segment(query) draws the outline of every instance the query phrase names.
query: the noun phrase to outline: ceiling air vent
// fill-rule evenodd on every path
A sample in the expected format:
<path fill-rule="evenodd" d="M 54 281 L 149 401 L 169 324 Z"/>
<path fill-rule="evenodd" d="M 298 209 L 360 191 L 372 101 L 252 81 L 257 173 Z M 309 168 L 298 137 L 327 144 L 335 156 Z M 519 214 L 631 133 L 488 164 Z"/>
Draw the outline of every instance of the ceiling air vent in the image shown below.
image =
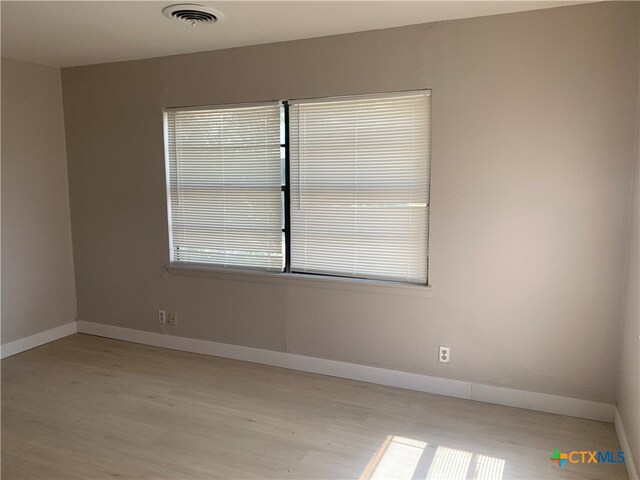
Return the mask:
<path fill-rule="evenodd" d="M 218 21 L 221 17 L 220 13 L 210 8 L 196 4 L 177 4 L 168 6 L 163 9 L 163 14 L 169 18 L 176 21 L 186 22 L 193 26 L 204 24 L 212 24 Z"/>

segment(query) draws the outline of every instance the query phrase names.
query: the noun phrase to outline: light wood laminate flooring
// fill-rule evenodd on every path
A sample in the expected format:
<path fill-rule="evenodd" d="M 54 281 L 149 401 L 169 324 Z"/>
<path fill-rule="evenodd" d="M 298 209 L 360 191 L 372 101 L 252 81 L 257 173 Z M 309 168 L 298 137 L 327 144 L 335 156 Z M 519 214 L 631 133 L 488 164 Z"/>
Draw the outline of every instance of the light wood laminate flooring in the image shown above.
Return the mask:
<path fill-rule="evenodd" d="M 624 464 L 568 464 L 561 468 L 549 461 L 554 447 L 561 450 L 619 450 L 619 444 L 611 424 L 482 403 L 142 345 L 81 334 L 77 334 L 2 360 L 2 479 L 92 479 L 115 478 L 135 479 L 302 478 L 345 479 L 371 478 L 532 479 L 627 479 Z"/>

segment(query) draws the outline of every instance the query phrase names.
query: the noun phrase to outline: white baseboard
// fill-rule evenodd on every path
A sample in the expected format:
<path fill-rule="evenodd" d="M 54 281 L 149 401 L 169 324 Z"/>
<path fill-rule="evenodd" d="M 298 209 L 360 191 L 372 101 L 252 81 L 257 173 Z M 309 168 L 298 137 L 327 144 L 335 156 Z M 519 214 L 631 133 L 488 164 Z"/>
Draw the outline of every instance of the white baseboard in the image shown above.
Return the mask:
<path fill-rule="evenodd" d="M 74 321 L 39 333 L 1 345 L 0 350 L 0 358 L 5 358 L 50 342 L 72 334 L 77 333 L 77 322 Z"/>
<path fill-rule="evenodd" d="M 615 409 L 614 425 L 621 448 L 625 453 L 625 463 L 630 480 L 639 480 L 638 472 L 634 463 L 633 453 L 629 444 L 623 422 L 617 407 Z"/>
<path fill-rule="evenodd" d="M 615 405 L 556 395 L 499 387 L 483 384 L 473 383 L 471 399 L 484 402 L 533 410 L 613 423 L 614 418 Z"/>
<path fill-rule="evenodd" d="M 498 387 L 413 373 L 294 354 L 155 333 L 89 322 L 78 321 L 78 332 L 149 345 L 196 353 L 222 357 L 349 379 L 431 393 L 503 405 L 608 422 L 613 422 L 615 405 L 565 397 Z"/>

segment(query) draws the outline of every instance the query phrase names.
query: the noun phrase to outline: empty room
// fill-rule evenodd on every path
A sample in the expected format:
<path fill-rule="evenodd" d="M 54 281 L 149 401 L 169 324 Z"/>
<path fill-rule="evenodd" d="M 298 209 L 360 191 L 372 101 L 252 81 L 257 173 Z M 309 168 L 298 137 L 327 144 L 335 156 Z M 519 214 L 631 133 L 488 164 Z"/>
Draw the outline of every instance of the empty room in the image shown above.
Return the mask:
<path fill-rule="evenodd" d="M 183 3 L 151 1 L 2 1 L 1 7 L 1 479 L 150 479 L 639 480 L 640 464 L 640 1 L 235 1 Z"/>

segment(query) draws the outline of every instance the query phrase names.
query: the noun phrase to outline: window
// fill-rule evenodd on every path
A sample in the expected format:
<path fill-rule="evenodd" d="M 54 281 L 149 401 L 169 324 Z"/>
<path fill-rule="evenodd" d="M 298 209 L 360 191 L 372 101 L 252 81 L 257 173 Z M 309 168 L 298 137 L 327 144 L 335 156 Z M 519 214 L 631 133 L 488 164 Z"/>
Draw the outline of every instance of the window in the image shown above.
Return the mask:
<path fill-rule="evenodd" d="M 388 94 L 294 101 L 246 106 L 167 109 L 165 119 L 172 263 L 192 263 L 371 279 L 380 279 L 421 284 L 427 283 L 427 262 L 430 143 L 430 91 L 417 91 Z"/>
<path fill-rule="evenodd" d="M 245 267 L 283 271 L 283 252 L 280 139 L 280 107 L 278 103 L 258 105 L 197 109 L 173 109 L 165 111 L 166 148 L 168 163 L 168 188 L 172 262 L 211 264 L 227 267 Z"/>
<path fill-rule="evenodd" d="M 291 102 L 291 263 L 293 271 L 425 283 L 427 279 L 427 221 L 429 166 L 429 97 L 425 93 L 400 95 L 344 98 Z"/>

